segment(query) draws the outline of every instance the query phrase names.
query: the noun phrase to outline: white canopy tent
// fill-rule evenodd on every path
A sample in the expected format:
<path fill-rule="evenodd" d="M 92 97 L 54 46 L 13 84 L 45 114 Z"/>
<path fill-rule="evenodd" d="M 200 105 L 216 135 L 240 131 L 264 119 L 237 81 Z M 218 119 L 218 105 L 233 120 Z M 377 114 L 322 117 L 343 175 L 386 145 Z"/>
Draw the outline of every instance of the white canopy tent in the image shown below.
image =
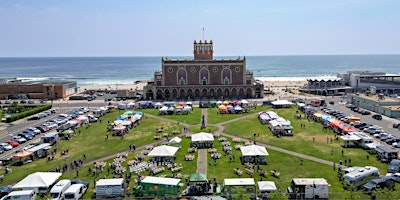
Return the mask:
<path fill-rule="evenodd" d="M 265 147 L 257 145 L 251 145 L 247 146 L 243 146 L 240 148 L 242 153 L 242 156 L 268 156 L 269 154 L 266 149 Z"/>
<path fill-rule="evenodd" d="M 201 133 L 193 134 L 191 138 L 192 138 L 192 142 L 210 141 L 214 141 L 214 137 L 211 133 L 199 132 Z"/>
<path fill-rule="evenodd" d="M 158 109 L 162 107 L 162 103 L 158 102 L 157 103 L 156 102 L 154 106 L 156 106 L 154 107 Z"/>
<path fill-rule="evenodd" d="M 51 172 L 37 172 L 29 175 L 19 182 L 12 187 L 14 189 L 30 190 L 34 190 L 38 193 L 42 193 L 39 190 L 39 188 L 46 188 L 46 189 L 52 185 L 62 174 L 63 173 Z"/>
<path fill-rule="evenodd" d="M 258 187 L 260 192 L 275 191 L 277 190 L 277 188 L 274 182 L 275 181 L 258 181 L 260 182 L 256 182 L 258 183 Z"/>
<path fill-rule="evenodd" d="M 273 104 L 273 107 L 277 108 L 275 107 L 289 107 L 295 103 L 293 103 L 287 100 L 278 100 L 276 101 L 271 102 L 272 106 Z"/>
<path fill-rule="evenodd" d="M 173 157 L 179 149 L 179 147 L 176 147 L 163 145 L 162 146 L 158 146 L 154 148 L 151 152 L 149 152 L 148 156 L 156 157 Z"/>
<path fill-rule="evenodd" d="M 176 137 L 172 138 L 169 142 L 169 144 L 176 144 L 181 142 L 182 140 L 182 139 L 178 137 Z"/>
<path fill-rule="evenodd" d="M 201 133 L 193 134 L 191 137 L 192 141 L 191 142 L 191 147 L 204 148 L 209 148 L 213 147 L 214 143 L 214 137 L 211 133 L 199 132 Z"/>

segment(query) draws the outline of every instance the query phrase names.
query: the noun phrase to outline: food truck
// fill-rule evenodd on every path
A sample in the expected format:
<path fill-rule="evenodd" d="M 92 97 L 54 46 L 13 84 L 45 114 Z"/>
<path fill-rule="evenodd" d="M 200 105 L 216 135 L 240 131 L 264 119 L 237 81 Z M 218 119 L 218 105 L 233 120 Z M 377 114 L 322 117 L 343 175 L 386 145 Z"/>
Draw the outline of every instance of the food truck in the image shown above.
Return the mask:
<path fill-rule="evenodd" d="M 293 178 L 291 184 L 287 189 L 287 193 L 289 194 L 289 199 L 327 199 L 329 198 L 329 194 L 330 184 L 329 185 L 325 178 Z"/>
<path fill-rule="evenodd" d="M 254 179 L 252 178 L 231 178 L 227 179 L 224 179 L 223 184 L 217 188 L 217 195 L 220 191 L 220 195 L 228 199 L 233 199 L 236 195 L 240 193 L 240 191 L 249 195 L 250 195 L 250 199 L 256 199 L 257 195 L 256 185 Z"/>
<path fill-rule="evenodd" d="M 114 178 L 112 179 L 101 179 L 96 183 L 94 195 L 96 199 L 115 198 L 121 198 L 122 200 L 124 188 L 124 179 L 122 178 Z"/>
<path fill-rule="evenodd" d="M 181 183 L 181 179 L 173 178 L 166 178 L 160 177 L 146 176 L 135 189 L 135 196 L 154 197 L 158 196 L 158 197 L 162 196 L 167 197 L 177 197 L 179 194 L 183 185 L 183 183 Z"/>
<path fill-rule="evenodd" d="M 55 144 L 59 137 L 58 132 L 51 132 L 46 134 L 42 136 L 41 135 L 40 143 L 49 143 L 51 145 Z"/>

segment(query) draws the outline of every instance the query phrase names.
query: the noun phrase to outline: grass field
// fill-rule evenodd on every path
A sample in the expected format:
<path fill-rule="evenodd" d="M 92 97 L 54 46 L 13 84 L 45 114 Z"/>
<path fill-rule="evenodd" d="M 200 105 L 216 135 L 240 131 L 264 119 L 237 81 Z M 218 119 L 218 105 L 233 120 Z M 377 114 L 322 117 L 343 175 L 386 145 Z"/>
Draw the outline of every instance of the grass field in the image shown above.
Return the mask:
<path fill-rule="evenodd" d="M 56 167 L 76 160 L 83 159 L 83 153 L 87 156 L 87 161 L 91 161 L 124 151 L 128 151 L 131 144 L 139 146 L 154 142 L 155 128 L 164 127 L 164 132 L 172 132 L 172 130 L 182 130 L 183 126 L 176 123 L 163 121 L 146 115 L 151 114 L 158 115 L 158 111 L 154 109 L 144 109 L 145 116 L 141 124 L 132 130 L 122 139 L 118 137 L 111 136 L 111 132 L 106 131 L 108 121 L 112 122 L 121 112 L 117 110 L 106 115 L 101 118 L 102 122 L 92 123 L 90 128 L 82 127 L 77 130 L 77 135 L 68 141 L 61 141 L 54 160 L 50 161 L 46 159 L 37 160 L 24 166 L 12 166 L 13 173 L 5 176 L 2 186 L 15 183 L 31 173 L 38 171 L 51 171 Z M 388 165 L 377 162 L 371 154 L 369 160 L 366 160 L 367 152 L 361 149 L 343 149 L 341 140 L 329 142 L 334 136 L 332 131 L 323 131 L 321 123 L 310 122 L 305 119 L 295 119 L 294 115 L 297 110 L 293 109 L 277 109 L 278 114 L 286 119 L 290 120 L 294 128 L 295 136 L 278 138 L 272 135 L 267 126 L 260 123 L 256 116 L 232 122 L 224 126 L 226 133 L 254 140 L 254 135 L 259 133 L 261 137 L 255 137 L 256 141 L 338 163 L 351 157 L 352 165 L 363 166 L 370 165 L 378 167 L 383 175 L 386 171 Z M 291 179 L 297 177 L 325 177 L 331 185 L 331 191 L 330 198 L 335 199 L 342 199 L 350 195 L 350 192 L 343 190 L 341 184 L 337 179 L 337 173 L 329 166 L 305 160 L 303 165 L 299 165 L 299 158 L 271 150 L 267 151 L 271 154 L 267 157 L 268 165 L 260 167 L 269 173 L 263 180 L 273 180 L 280 190 L 284 191 L 289 184 Z M 222 158 L 218 160 L 216 166 L 207 165 L 207 174 L 209 179 L 216 178 L 219 184 L 225 178 L 236 178 L 233 169 L 237 168 L 244 169 L 239 160 L 241 154 L 240 150 L 232 149 L 235 156 L 234 162 L 230 162 L 229 157 L 224 155 L 220 142 L 216 139 L 214 143 L 219 152 L 222 153 Z M 201 115 L 201 109 L 195 108 L 192 114 L 186 115 L 166 115 L 161 117 L 191 124 L 189 132 L 214 132 L 219 128 L 211 125 L 205 129 L 200 129 Z M 190 139 L 182 137 L 181 149 L 177 152 L 175 162 L 182 164 L 183 168 L 181 172 L 184 180 L 197 170 L 197 161 L 184 161 L 184 155 L 188 154 L 187 150 L 190 145 Z M 95 177 L 87 172 L 90 165 L 79 169 L 79 177 L 76 177 L 76 171 L 70 171 L 63 174 L 62 178 L 71 179 L 77 178 L 89 182 L 91 186 L 84 198 L 90 198 L 93 193 L 93 189 Z M 208 124 L 215 124 L 240 117 L 240 114 L 224 115 L 216 114 L 216 109 L 208 108 Z M 95 179 L 114 177 L 105 170 Z M 270 171 L 274 169 L 278 170 L 281 174 L 279 179 L 271 176 Z M 69 161 L 58 153 L 65 149 L 69 150 Z M 247 115 L 271 108 L 259 106 Z M 169 169 L 157 175 L 164 175 L 171 178 L 172 173 Z M 133 159 L 136 153 L 129 153 L 127 160 Z M 254 179 L 258 181 L 262 178 L 255 172 Z M 135 181 L 130 181 L 130 188 L 135 187 Z M 361 193 L 357 195 L 363 198 L 370 198 Z M 104 138 L 106 134 L 110 135 L 107 142 Z M 242 177 L 251 177 L 247 174 L 243 173 Z M 300 128 L 300 124 L 305 124 L 305 128 Z M 141 175 L 150 175 L 148 171 Z M 110 158 L 107 163 L 113 162 Z M 312 137 L 316 137 L 313 143 Z M 150 160 L 147 156 L 144 160 Z M 397 184 L 396 188 L 400 189 Z"/>

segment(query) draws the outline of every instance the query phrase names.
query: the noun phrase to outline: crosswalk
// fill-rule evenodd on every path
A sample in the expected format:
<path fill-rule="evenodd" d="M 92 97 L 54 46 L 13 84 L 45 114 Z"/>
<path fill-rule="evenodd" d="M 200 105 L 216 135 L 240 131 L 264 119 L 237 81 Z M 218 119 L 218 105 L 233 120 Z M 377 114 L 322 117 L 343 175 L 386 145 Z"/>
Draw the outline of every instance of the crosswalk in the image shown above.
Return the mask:
<path fill-rule="evenodd" d="M 0 130 L 0 136 L 3 136 L 8 134 L 8 131 L 6 130 Z"/>

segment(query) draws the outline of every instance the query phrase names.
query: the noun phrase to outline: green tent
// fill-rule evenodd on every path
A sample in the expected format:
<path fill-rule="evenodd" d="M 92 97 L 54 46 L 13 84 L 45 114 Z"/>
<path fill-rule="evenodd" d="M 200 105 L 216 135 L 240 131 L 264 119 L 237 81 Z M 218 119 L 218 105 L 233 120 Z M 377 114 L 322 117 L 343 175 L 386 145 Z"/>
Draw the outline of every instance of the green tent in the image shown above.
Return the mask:
<path fill-rule="evenodd" d="M 131 111 L 128 111 L 124 112 L 124 115 L 128 116 L 128 117 L 133 115 L 134 113 Z"/>
<path fill-rule="evenodd" d="M 190 177 L 190 182 L 206 182 L 208 181 L 207 176 L 207 175 L 203 173 L 198 172 L 194 174 L 191 174 Z"/>
<path fill-rule="evenodd" d="M 72 134 L 75 132 L 73 130 L 69 129 L 64 131 L 63 130 L 62 134 Z"/>

